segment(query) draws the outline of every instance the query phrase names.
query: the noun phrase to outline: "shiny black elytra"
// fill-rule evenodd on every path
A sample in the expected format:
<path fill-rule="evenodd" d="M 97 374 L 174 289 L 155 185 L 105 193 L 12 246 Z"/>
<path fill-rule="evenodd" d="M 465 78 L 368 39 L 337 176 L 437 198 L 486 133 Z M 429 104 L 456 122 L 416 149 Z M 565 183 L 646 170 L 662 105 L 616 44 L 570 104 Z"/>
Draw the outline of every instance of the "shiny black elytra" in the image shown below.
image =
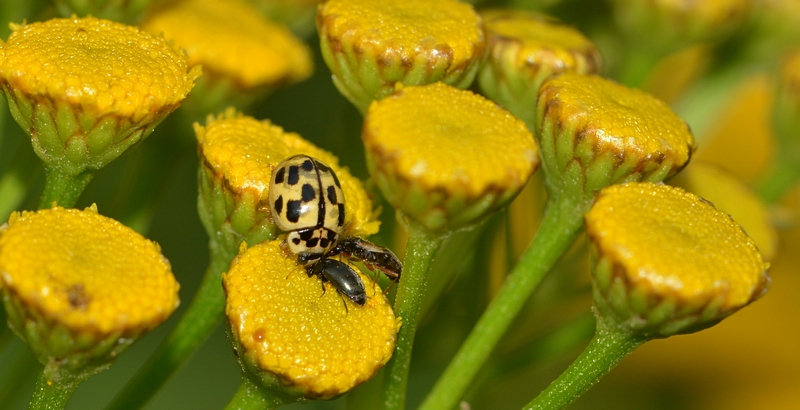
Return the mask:
<path fill-rule="evenodd" d="M 364 284 L 356 271 L 348 265 L 338 260 L 326 258 L 325 257 L 306 269 L 309 276 L 318 276 L 321 281 L 324 295 L 325 291 L 324 282 L 329 282 L 337 289 L 338 293 L 347 297 L 353 302 L 362 306 L 365 304 L 367 298 Z M 345 308 L 347 312 L 347 306 L 345 302 Z"/>

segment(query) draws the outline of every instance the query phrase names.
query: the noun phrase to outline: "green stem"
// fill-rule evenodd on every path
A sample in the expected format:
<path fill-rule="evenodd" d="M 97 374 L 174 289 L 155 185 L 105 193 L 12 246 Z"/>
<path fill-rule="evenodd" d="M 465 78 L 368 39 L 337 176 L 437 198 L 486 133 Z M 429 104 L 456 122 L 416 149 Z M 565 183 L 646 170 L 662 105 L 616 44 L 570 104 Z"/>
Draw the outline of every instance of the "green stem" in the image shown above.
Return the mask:
<path fill-rule="evenodd" d="M 386 410 L 401 410 L 405 408 L 406 393 L 412 349 L 423 296 L 425 292 L 427 275 L 435 254 L 441 245 L 443 237 L 429 233 L 425 228 L 414 222 L 410 222 L 408 244 L 404 262 L 403 275 L 398 287 L 395 304 L 395 316 L 402 318 L 402 325 L 398 333 L 396 347 L 392 358 L 388 365 L 388 376 L 386 388 L 384 394 L 384 402 Z"/>
<path fill-rule="evenodd" d="M 645 342 L 646 339 L 606 323 L 602 318 L 598 318 L 595 337 L 577 359 L 565 371 L 531 402 L 524 407 L 524 409 L 562 409 L 587 391 L 618 364 L 621 360 Z"/>
<path fill-rule="evenodd" d="M 582 206 L 575 204 L 573 200 L 555 197 L 547 207 L 539 230 L 533 241 L 510 274 L 500 292 L 481 317 L 458 352 L 421 406 L 420 410 L 448 409 L 454 407 L 485 362 L 500 339 L 543 278 L 573 242 L 582 229 Z"/>
<path fill-rule="evenodd" d="M 52 410 L 63 409 L 74 391 L 78 386 L 86 377 L 79 377 L 66 370 L 61 368 L 53 360 L 44 367 L 38 378 L 31 402 L 30 401 L 29 410 Z"/>
<path fill-rule="evenodd" d="M 223 318 L 225 302 L 224 294 L 221 284 L 221 274 L 227 270 L 237 251 L 234 247 L 219 246 L 212 240 L 210 248 L 210 263 L 201 284 L 190 305 L 175 327 L 145 364 L 112 403 L 109 407 L 118 410 L 142 408 L 158 390 L 201 345 L 221 322 Z"/>
<path fill-rule="evenodd" d="M 261 389 L 251 380 L 246 376 L 244 376 L 241 384 L 234 396 L 225 409 L 228 410 L 267 410 L 274 409 L 283 404 L 282 400 L 267 389 Z"/>
<path fill-rule="evenodd" d="M 83 191 L 93 177 L 93 173 L 89 172 L 85 172 L 75 176 L 64 174 L 54 169 L 47 169 L 45 185 L 43 194 L 39 204 L 39 209 L 49 209 L 54 201 L 60 206 L 67 208 L 74 206 Z"/>

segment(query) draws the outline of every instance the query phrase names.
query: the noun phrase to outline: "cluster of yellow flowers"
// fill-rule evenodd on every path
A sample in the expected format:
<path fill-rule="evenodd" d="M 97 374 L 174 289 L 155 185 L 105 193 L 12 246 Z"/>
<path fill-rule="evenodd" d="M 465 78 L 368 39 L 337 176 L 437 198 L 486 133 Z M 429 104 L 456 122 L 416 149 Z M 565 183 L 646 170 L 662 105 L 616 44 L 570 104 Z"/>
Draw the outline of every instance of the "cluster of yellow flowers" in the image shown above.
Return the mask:
<path fill-rule="evenodd" d="M 533 363 L 539 349 L 510 366 L 499 351 L 511 351 L 506 339 L 537 348 L 555 342 L 552 358 L 588 342 L 578 358 L 549 384 L 521 390 L 499 407 L 561 408 L 570 404 L 645 342 L 709 328 L 764 295 L 770 287 L 769 264 L 781 258 L 775 226 L 792 226 L 796 219 L 790 209 L 765 206 L 786 196 L 800 178 L 799 54 L 786 53 L 775 76 L 779 84 L 774 112 L 776 154 L 754 190 L 714 165 L 695 162 L 712 127 L 694 111 L 711 115 L 746 73 L 762 71 L 800 37 L 800 12 L 785 0 L 756 5 L 740 0 L 687 4 L 676 0 L 611 0 L 588 34 L 545 14 L 520 8 L 484 9 L 456 0 L 195 0 L 119 2 L 59 0 L 48 6 L 4 6 L 18 19 L 0 48 L 0 86 L 11 116 L 20 127 L 0 137 L 0 223 L 0 321 L 0 368 L 16 334 L 43 366 L 29 408 L 63 408 L 81 382 L 107 369 L 128 346 L 167 320 L 180 304 L 178 279 L 200 284 L 173 328 L 108 406 L 126 409 L 142 408 L 223 322 L 241 371 L 241 384 L 227 408 L 266 408 L 348 395 L 356 407 L 402 410 L 411 402 L 426 410 L 447 409 L 493 397 L 468 388 L 508 380 L 503 374 Z M 185 233 L 202 226 L 208 238 L 206 274 L 182 273 L 167 260 L 192 259 L 192 270 L 205 260 L 144 238 L 162 231 L 181 232 L 180 250 L 199 242 Z M 553 314 L 554 333 L 514 328 L 536 316 L 528 302 L 545 286 L 553 293 L 536 305 L 591 307 L 590 320 Z M 703 75 L 680 61 L 733 47 L 729 39 L 747 39 Z M 18 365 L 19 375 L 0 376 L 0 403 L 22 402 L 8 386 L 30 371 Z M 662 74 L 694 79 L 693 88 L 679 87 Z M 566 3 L 552 11 L 569 18 L 581 14 Z M 182 191 L 199 213 L 174 204 Z M 188 214 L 200 217 L 178 227 L 168 219 Z M 330 74 L 314 75 L 314 58 L 323 60 Z M 36 156 L 44 172 L 42 196 L 37 189 Z M 401 265 L 390 249 L 366 241 L 370 238 L 405 254 Z M 312 157 L 301 165 L 283 165 L 297 155 Z M 293 123 L 313 138 L 283 130 Z M 583 286 L 574 284 L 573 270 L 585 274 Z M 197 180 L 179 177 L 186 163 Z M 563 288 L 584 297 L 576 304 Z M 21 147 L 25 154 L 14 155 L 4 147 Z M 315 23 L 318 39 L 305 41 Z M 683 72 L 668 72 L 674 58 Z"/>

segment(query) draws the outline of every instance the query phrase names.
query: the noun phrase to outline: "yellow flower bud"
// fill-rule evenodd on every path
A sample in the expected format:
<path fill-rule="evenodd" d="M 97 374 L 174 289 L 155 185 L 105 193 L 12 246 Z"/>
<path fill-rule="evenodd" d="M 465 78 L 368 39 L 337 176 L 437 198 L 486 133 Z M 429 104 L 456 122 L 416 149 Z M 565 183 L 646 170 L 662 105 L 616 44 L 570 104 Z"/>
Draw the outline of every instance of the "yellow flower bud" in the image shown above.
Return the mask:
<path fill-rule="evenodd" d="M 540 90 L 536 122 L 536 133 L 540 143 L 546 179 L 550 193 L 566 189 L 571 195 L 593 197 L 594 193 L 611 184 L 629 181 L 660 181 L 675 174 L 687 163 L 694 148 L 694 139 L 686 123 L 663 102 L 640 90 L 632 89 L 600 77 L 566 73 L 547 80 Z"/>
<path fill-rule="evenodd" d="M 392 93 L 397 82 L 407 85 L 422 85 L 440 81 L 461 88 L 467 88 L 472 82 L 485 51 L 485 36 L 481 19 L 471 6 L 454 0 L 329 0 L 318 9 L 317 22 L 323 56 L 333 75 L 334 84 L 363 114 L 371 101 L 382 98 Z"/>
<path fill-rule="evenodd" d="M 400 323 L 380 288 L 371 278 L 352 267 L 363 282 L 367 297 L 364 306 L 357 305 L 337 293 L 337 289 L 315 276 L 311 276 L 290 257 L 284 256 L 279 239 L 254 246 L 238 256 L 222 280 L 227 299 L 226 310 L 236 351 L 244 368 L 267 388 L 289 395 L 317 399 L 328 399 L 344 393 L 373 376 L 391 357 Z"/>
<path fill-rule="evenodd" d="M 482 13 L 487 31 L 489 54 L 486 62 L 479 71 L 478 80 L 482 90 L 488 97 L 502 104 L 516 116 L 532 126 L 535 115 L 535 107 L 539 88 L 542 82 L 551 75 L 566 72 L 573 72 L 583 74 L 594 74 L 599 72 L 601 64 L 600 55 L 595 45 L 576 29 L 545 15 L 515 10 L 491 10 Z"/>
<path fill-rule="evenodd" d="M 221 226 L 230 224 L 239 241 L 243 234 L 249 243 L 257 243 L 274 238 L 276 229 L 269 214 L 269 186 L 273 168 L 285 159 L 301 153 L 316 158 L 331 167 L 340 180 L 345 198 L 345 220 L 343 237 L 354 236 L 365 237 L 376 233 L 380 225 L 371 200 L 361 182 L 344 167 L 340 166 L 336 157 L 312 144 L 297 134 L 288 132 L 268 121 L 260 121 L 229 110 L 216 117 L 209 117 L 206 126 L 195 125 L 201 162 L 200 188 L 201 192 L 201 216 L 209 233 L 218 232 Z"/>
<path fill-rule="evenodd" d="M 468 227 L 478 222 L 492 212 L 506 205 L 519 193 L 538 166 L 538 150 L 532 135 L 523 122 L 485 98 L 441 83 L 426 86 L 404 87 L 391 96 L 371 104 L 365 120 L 362 135 L 366 148 L 369 168 L 378 185 L 389 202 L 407 216 L 417 221 L 431 231 L 440 232 Z"/>
<path fill-rule="evenodd" d="M 61 366 L 79 372 L 86 366 L 108 365 L 113 359 L 142 334 L 163 322 L 178 306 L 178 284 L 172 274 L 169 263 L 161 254 L 159 246 L 116 221 L 98 214 L 95 207 L 79 210 L 56 207 L 35 212 L 14 213 L 0 233 L 0 279 L 3 301 L 12 328 L 26 341 L 43 364 L 57 357 Z"/>
<path fill-rule="evenodd" d="M 73 191 L 79 193 L 91 178 L 91 172 L 103 167 L 131 146 L 151 133 L 156 125 L 180 105 L 191 89 L 200 73 L 199 67 L 189 68 L 185 55 L 162 38 L 152 36 L 133 27 L 106 20 L 73 17 L 68 19 L 53 19 L 46 22 L 12 26 L 13 31 L 8 40 L 0 48 L 0 87 L 8 100 L 11 113 L 20 126 L 31 136 L 34 150 L 44 163 L 48 173 L 47 190 L 57 174 L 60 179 L 81 179 Z M 67 205 L 76 201 L 77 195 L 73 192 L 70 198 L 51 198 Z"/>
<path fill-rule="evenodd" d="M 769 285 L 768 268 L 754 242 L 730 216 L 714 208 L 711 203 L 681 189 L 655 183 L 629 183 L 604 188 L 585 218 L 587 234 L 592 245 L 595 304 L 598 314 L 624 328 L 649 337 L 665 337 L 678 333 L 689 333 L 712 325 L 761 296 Z"/>

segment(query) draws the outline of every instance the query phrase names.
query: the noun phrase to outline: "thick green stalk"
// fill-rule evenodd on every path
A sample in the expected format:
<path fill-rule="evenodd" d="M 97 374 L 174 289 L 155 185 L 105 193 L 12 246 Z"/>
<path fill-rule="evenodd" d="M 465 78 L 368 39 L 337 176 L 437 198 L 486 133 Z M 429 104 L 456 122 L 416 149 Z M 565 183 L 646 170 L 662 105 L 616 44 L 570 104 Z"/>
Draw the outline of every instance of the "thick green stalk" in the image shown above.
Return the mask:
<path fill-rule="evenodd" d="M 597 330 L 594 338 L 580 356 L 565 371 L 531 402 L 523 408 L 527 410 L 547 410 L 560 409 L 566 406 L 576 399 L 599 381 L 601 377 L 609 372 L 625 357 L 646 341 L 642 336 L 638 336 L 609 324 L 603 318 L 597 318 Z"/>
<path fill-rule="evenodd" d="M 269 410 L 274 409 L 283 404 L 282 400 L 268 390 L 259 388 L 256 384 L 246 376 L 244 376 L 241 384 L 234 396 L 225 409 L 228 410 Z"/>
<path fill-rule="evenodd" d="M 560 199 L 556 196 L 546 209 L 541 226 L 535 238 L 511 273 L 497 296 L 484 313 L 452 361 L 421 406 L 421 410 L 449 409 L 454 407 L 485 362 L 496 345 L 545 275 L 569 247 L 580 232 L 583 226 L 582 211 L 583 206 L 575 203 L 572 199 Z"/>
<path fill-rule="evenodd" d="M 388 377 L 384 394 L 384 405 L 387 410 L 401 410 L 405 408 L 406 393 L 412 349 L 423 296 L 425 292 L 428 271 L 435 254 L 441 245 L 443 237 L 429 233 L 425 228 L 414 222 L 409 222 L 409 236 L 406 254 L 404 260 L 403 276 L 399 284 L 394 308 L 396 316 L 402 318 L 402 326 L 398 332 L 396 347 L 392 358 L 388 365 Z"/>
<path fill-rule="evenodd" d="M 44 191 L 39 204 L 39 209 L 49 209 L 54 201 L 60 206 L 67 208 L 73 207 L 83 191 L 93 177 L 93 173 L 87 172 L 74 176 L 65 174 L 55 169 L 47 169 Z"/>
<path fill-rule="evenodd" d="M 66 404 L 74 391 L 82 381 L 88 377 L 75 375 L 62 368 L 55 362 L 51 361 L 44 368 L 37 380 L 36 386 L 29 407 L 30 410 L 57 410 L 65 408 Z M 87 376 L 91 374 L 87 372 Z"/>
<path fill-rule="evenodd" d="M 116 398 L 109 407 L 116 410 L 137 409 L 143 407 L 158 390 L 201 345 L 222 321 L 224 312 L 225 299 L 221 283 L 221 274 L 227 270 L 238 250 L 219 245 L 212 241 L 210 263 L 202 282 L 190 305 L 175 327 L 143 367 Z"/>

